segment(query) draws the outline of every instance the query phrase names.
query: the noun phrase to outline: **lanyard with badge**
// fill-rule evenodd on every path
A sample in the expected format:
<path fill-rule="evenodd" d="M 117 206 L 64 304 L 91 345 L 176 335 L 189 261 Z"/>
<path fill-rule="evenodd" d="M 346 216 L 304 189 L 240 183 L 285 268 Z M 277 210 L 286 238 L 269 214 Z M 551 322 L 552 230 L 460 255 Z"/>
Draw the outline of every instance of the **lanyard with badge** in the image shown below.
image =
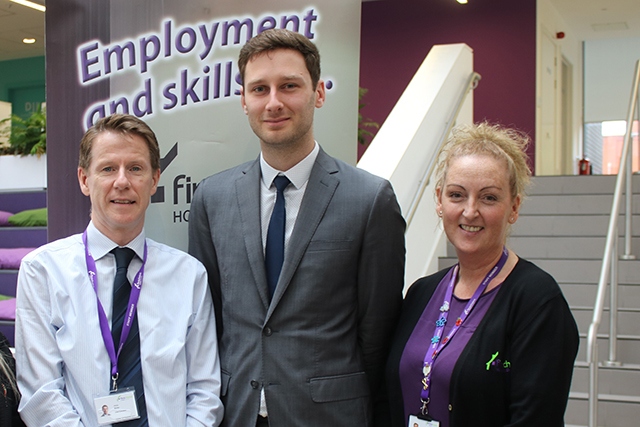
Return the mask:
<path fill-rule="evenodd" d="M 118 390 L 117 380 L 119 375 L 118 358 L 130 332 L 137 309 L 137 305 L 142 285 L 147 255 L 147 245 L 145 240 L 142 265 L 135 275 L 122 328 L 119 345 L 116 351 L 107 316 L 99 299 L 97 272 L 95 261 L 89 251 L 87 243 L 87 231 L 85 230 L 82 237 L 85 250 L 85 254 L 88 275 L 97 298 L 97 304 L 101 334 L 111 362 L 111 369 L 112 389 L 108 395 L 94 397 L 94 404 L 97 413 L 101 414 L 98 419 L 98 425 L 109 424 L 140 418 L 135 397 L 135 390 L 132 386 Z"/>
<path fill-rule="evenodd" d="M 434 334 L 431 340 L 431 344 L 424 357 L 423 370 L 424 377 L 422 381 L 421 402 L 422 403 L 419 415 L 410 415 L 408 427 L 438 427 L 440 423 L 432 419 L 428 413 L 428 406 L 430 399 L 431 373 L 432 375 L 433 365 L 437 357 L 443 349 L 451 340 L 460 328 L 471 312 L 493 278 L 495 278 L 505 265 L 508 258 L 508 250 L 503 246 L 502 254 L 498 262 L 489 272 L 478 287 L 446 337 L 442 338 L 447 321 L 451 302 L 459 268 L 459 264 L 455 266 L 449 275 L 449 281 L 442 306 L 440 308 L 441 315 L 434 325 L 436 325 Z"/>

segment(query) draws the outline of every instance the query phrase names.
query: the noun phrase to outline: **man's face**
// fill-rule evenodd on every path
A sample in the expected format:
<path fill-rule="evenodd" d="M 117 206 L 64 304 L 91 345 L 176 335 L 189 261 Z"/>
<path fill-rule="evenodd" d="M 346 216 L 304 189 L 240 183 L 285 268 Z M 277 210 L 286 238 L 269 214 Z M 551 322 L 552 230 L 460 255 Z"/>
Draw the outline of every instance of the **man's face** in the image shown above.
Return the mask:
<path fill-rule="evenodd" d="M 259 55 L 250 60 L 246 65 L 241 100 L 243 108 L 248 117 L 251 128 L 260 139 L 264 149 L 269 147 L 281 149 L 291 148 L 295 149 L 308 144 L 313 144 L 313 117 L 315 108 L 321 108 L 325 99 L 325 85 L 321 80 L 314 88 L 302 55 L 298 52 L 290 49 L 276 49 Z"/>
<path fill-rule="evenodd" d="M 160 175 L 160 170 L 152 170 L 149 149 L 144 139 L 137 135 L 125 135 L 108 131 L 98 135 L 92 144 L 90 164 L 88 170 L 78 168 L 78 177 L 82 193 L 91 198 L 92 212 L 91 217 L 98 230 L 117 243 L 122 245 L 128 243 L 143 230 L 145 212 L 151 197 L 156 191 Z"/>

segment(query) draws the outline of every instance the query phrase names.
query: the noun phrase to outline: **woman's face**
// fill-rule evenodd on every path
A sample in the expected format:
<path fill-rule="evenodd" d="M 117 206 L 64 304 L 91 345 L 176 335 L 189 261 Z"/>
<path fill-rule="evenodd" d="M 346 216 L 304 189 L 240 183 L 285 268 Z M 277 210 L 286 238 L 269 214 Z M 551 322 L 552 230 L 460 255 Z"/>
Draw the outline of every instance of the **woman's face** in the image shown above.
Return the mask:
<path fill-rule="evenodd" d="M 465 256 L 496 257 L 506 242 L 509 226 L 516 221 L 521 200 L 520 196 L 513 198 L 510 193 L 508 172 L 506 162 L 487 155 L 480 154 L 456 157 L 451 160 L 442 187 L 436 188 L 437 210 L 441 214 L 445 233 L 457 251 L 458 257 Z"/>

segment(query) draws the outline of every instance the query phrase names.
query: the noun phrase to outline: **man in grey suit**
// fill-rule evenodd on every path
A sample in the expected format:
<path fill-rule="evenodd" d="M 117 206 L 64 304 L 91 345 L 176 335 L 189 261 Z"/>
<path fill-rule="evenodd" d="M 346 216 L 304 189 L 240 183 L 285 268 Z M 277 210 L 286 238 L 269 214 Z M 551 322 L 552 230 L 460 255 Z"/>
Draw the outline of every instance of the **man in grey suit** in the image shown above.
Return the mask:
<path fill-rule="evenodd" d="M 327 155 L 313 139 L 313 115 L 325 102 L 325 86 L 320 77 L 320 59 L 317 47 L 302 35 L 285 30 L 268 30 L 251 39 L 240 51 L 239 66 L 243 82 L 241 102 L 253 130 L 260 140 L 261 154 L 258 159 L 206 178 L 198 187 L 191 206 L 189 228 L 189 252 L 205 264 L 216 309 L 222 376 L 222 399 L 226 408 L 223 426 L 371 426 L 382 418 L 373 414 L 385 411 L 385 402 L 377 402 L 388 348 L 401 304 L 405 255 L 404 236 L 405 224 L 390 183 Z"/>

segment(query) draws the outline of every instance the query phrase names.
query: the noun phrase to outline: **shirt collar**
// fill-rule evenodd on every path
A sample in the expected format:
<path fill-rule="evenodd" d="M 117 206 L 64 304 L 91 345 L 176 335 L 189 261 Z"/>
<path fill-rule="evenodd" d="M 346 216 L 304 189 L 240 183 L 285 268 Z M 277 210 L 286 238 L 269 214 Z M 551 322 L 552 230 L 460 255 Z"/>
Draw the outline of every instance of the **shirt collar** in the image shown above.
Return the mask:
<path fill-rule="evenodd" d="M 91 254 L 95 260 L 97 260 L 103 257 L 113 249 L 120 246 L 100 232 L 95 226 L 91 220 L 87 228 L 87 242 Z M 144 230 L 130 242 L 126 246 L 134 251 L 139 258 L 143 260 L 144 250 L 145 234 Z"/>
<path fill-rule="evenodd" d="M 267 188 L 270 188 L 274 178 L 279 174 L 285 175 L 291 182 L 296 189 L 300 189 L 308 180 L 319 151 L 319 146 L 316 141 L 313 150 L 302 160 L 287 171 L 280 171 L 270 166 L 264 159 L 261 152 L 260 157 L 260 162 L 262 181 Z"/>

